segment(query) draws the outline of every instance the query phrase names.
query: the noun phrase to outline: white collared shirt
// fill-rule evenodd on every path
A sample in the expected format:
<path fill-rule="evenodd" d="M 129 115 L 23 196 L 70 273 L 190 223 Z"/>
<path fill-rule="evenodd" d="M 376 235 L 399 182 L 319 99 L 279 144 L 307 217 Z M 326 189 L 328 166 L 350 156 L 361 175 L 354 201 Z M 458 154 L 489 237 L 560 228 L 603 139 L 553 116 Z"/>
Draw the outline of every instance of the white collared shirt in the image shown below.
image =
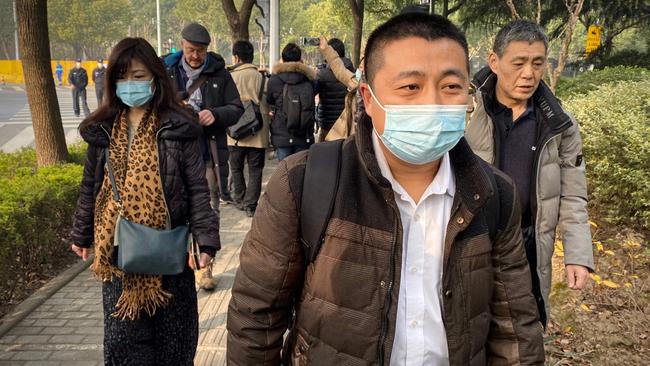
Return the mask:
<path fill-rule="evenodd" d="M 403 246 L 401 274 L 395 334 L 390 363 L 392 365 L 449 365 L 449 360 L 446 333 L 442 317 L 442 284 L 444 243 L 447 225 L 450 217 L 455 191 L 455 181 L 448 152 L 443 157 L 437 174 L 417 204 L 394 178 L 381 148 L 378 136 L 373 132 L 373 144 L 378 163 L 383 176 L 391 183 L 400 213 L 403 231 Z"/>

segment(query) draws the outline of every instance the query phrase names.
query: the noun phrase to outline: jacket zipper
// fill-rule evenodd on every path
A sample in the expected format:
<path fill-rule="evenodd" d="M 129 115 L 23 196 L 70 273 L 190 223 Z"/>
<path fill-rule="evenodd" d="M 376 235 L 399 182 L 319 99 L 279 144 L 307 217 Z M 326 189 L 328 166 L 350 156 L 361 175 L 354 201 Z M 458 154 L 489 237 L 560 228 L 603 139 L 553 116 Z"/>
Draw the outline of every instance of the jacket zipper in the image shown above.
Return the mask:
<path fill-rule="evenodd" d="M 562 129 L 561 131 L 555 134 L 550 135 L 549 139 L 542 139 L 543 143 L 541 149 L 537 149 L 536 153 L 534 169 L 533 183 L 531 191 L 531 212 L 533 216 L 532 219 L 532 225 L 536 227 L 538 205 L 537 202 L 538 178 L 540 171 L 541 164 L 542 154 L 548 143 L 554 139 L 562 134 L 566 129 Z"/>
<path fill-rule="evenodd" d="M 160 180 L 162 189 L 162 193 L 163 199 L 167 213 L 168 222 L 167 229 L 170 230 L 172 225 L 171 218 L 171 214 L 167 202 L 163 184 L 164 181 L 162 176 L 160 156 L 160 151 L 159 136 L 162 131 L 171 127 L 168 125 L 160 128 L 156 133 L 157 154 L 158 166 L 158 173 Z"/>
<path fill-rule="evenodd" d="M 390 280 L 388 285 L 384 303 L 385 312 L 382 321 L 382 332 L 379 345 L 379 356 L 378 365 L 384 365 L 384 348 L 387 336 L 390 310 L 392 288 L 394 283 L 395 261 L 395 251 L 399 233 L 399 229 L 398 214 L 393 206 L 388 203 L 395 216 L 395 231 L 394 229 L 395 234 L 391 248 L 390 271 Z"/>

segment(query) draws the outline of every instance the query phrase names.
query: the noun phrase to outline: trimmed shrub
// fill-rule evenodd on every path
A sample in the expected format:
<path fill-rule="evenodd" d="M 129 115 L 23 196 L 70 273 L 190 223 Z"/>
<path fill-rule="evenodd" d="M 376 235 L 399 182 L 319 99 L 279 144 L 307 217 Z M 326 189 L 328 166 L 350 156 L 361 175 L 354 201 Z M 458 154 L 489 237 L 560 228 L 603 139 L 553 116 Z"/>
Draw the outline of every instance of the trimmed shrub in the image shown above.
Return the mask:
<path fill-rule="evenodd" d="M 587 72 L 573 78 L 561 78 L 556 89 L 556 95 L 563 100 L 577 94 L 586 94 L 602 85 L 610 83 L 617 83 L 627 81 L 636 81 L 647 80 L 650 76 L 650 70 L 638 67 L 634 67 L 616 66 L 618 67 L 605 68 L 601 70 L 596 70 L 591 72 Z"/>
<path fill-rule="evenodd" d="M 33 149 L 24 149 L 12 154 L 0 153 L 0 301 L 4 302 L 8 301 L 16 282 L 28 273 L 36 272 L 70 249 L 61 240 L 67 236 L 77 199 L 83 171 L 83 165 L 70 163 L 52 167 L 36 169 L 36 157 Z M 74 161 L 80 159 L 84 148 L 80 146 L 71 149 Z"/>
<path fill-rule="evenodd" d="M 650 75 L 643 71 L 644 81 L 628 81 L 606 84 L 584 95 L 575 95 L 565 101 L 566 108 L 571 111 L 581 125 L 585 154 L 592 212 L 609 222 L 647 231 L 650 230 Z"/>

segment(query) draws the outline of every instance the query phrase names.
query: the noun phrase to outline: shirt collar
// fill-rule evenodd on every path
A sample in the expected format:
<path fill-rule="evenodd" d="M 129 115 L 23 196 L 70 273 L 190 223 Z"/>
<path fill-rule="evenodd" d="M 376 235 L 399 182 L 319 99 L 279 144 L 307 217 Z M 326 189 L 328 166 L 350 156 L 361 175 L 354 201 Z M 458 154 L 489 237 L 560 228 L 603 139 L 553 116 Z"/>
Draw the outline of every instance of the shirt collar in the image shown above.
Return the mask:
<path fill-rule="evenodd" d="M 453 197 L 455 194 L 455 182 L 450 161 L 449 153 L 445 153 L 442 157 L 438 172 L 425 191 L 420 201 L 422 202 L 431 195 L 441 195 L 446 194 Z M 383 151 L 381 147 L 381 143 L 377 134 L 373 128 L 372 137 L 373 147 L 381 173 L 391 184 L 394 192 L 399 195 L 401 199 L 417 205 L 406 191 L 394 177 L 388 164 Z"/>

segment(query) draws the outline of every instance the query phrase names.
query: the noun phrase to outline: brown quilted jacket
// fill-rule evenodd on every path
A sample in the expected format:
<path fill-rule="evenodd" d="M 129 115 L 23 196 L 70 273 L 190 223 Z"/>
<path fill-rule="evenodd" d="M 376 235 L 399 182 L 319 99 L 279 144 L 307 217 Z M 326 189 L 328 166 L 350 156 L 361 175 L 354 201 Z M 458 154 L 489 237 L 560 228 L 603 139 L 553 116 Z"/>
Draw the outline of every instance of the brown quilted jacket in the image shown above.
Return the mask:
<path fill-rule="evenodd" d="M 227 355 L 229 365 L 277 365 L 281 363 L 297 365 L 385 365 L 389 364 L 394 336 L 402 257 L 402 230 L 398 211 L 390 183 L 382 176 L 373 151 L 371 139 L 371 121 L 365 116 L 356 133 L 344 142 L 339 191 L 324 243 L 316 260 L 305 268 L 299 236 L 299 217 L 306 153 L 298 154 L 283 161 L 269 182 L 241 251 L 241 264 L 236 276 L 227 321 L 228 334 Z M 463 139 L 450 153 L 457 189 L 446 234 L 442 291 L 444 320 L 451 365 L 497 365 L 542 364 L 544 360 L 542 331 L 531 289 L 530 274 L 521 239 L 519 206 L 512 183 L 501 173 L 480 162 Z M 499 194 L 499 213 L 498 228 L 494 242 L 489 237 L 485 206 L 494 191 L 489 179 L 490 173 L 495 176 Z M 281 356 L 286 329 L 293 330 L 287 335 Z"/>

